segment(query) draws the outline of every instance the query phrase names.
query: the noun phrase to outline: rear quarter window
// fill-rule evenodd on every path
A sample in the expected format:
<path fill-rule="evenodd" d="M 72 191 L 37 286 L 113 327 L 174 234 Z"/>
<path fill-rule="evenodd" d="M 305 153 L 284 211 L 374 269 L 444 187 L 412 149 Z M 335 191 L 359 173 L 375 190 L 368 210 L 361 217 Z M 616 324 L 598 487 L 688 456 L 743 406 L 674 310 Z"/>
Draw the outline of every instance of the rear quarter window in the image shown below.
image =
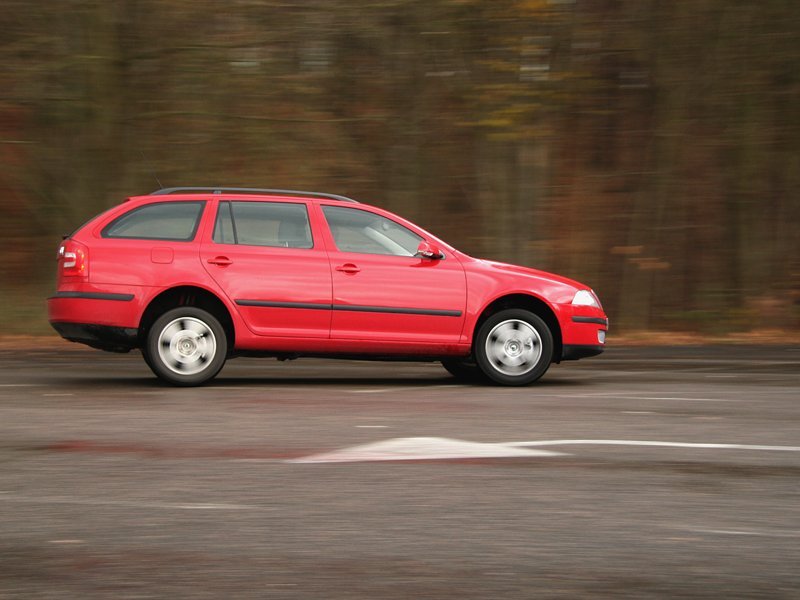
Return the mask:
<path fill-rule="evenodd" d="M 150 204 L 136 208 L 116 218 L 102 230 L 101 236 L 105 238 L 140 239 L 183 241 L 190 241 L 195 237 L 205 202 L 166 202 Z"/>

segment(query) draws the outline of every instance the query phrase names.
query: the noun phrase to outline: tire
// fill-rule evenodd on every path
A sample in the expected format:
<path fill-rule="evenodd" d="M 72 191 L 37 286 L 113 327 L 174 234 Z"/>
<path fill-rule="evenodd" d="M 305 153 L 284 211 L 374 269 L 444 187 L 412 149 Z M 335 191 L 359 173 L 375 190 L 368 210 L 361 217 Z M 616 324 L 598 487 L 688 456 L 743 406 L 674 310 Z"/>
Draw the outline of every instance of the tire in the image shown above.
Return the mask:
<path fill-rule="evenodd" d="M 465 382 L 476 383 L 485 381 L 485 376 L 473 359 L 471 358 L 453 358 L 443 359 L 441 362 L 444 368 L 457 379 Z"/>
<path fill-rule="evenodd" d="M 227 355 L 227 338 L 219 321 L 207 311 L 193 307 L 179 307 L 166 312 L 155 321 L 148 331 L 143 352 L 146 362 L 156 376 L 169 383 L 178 386 L 198 386 L 214 378 L 224 365 Z"/>
<path fill-rule="evenodd" d="M 474 344 L 474 355 L 478 366 L 485 376 L 494 383 L 510 386 L 520 386 L 527 385 L 539 379 L 548 369 L 552 361 L 554 343 L 552 333 L 546 324 L 540 317 L 529 311 L 520 309 L 507 309 L 490 316 L 479 328 Z"/>

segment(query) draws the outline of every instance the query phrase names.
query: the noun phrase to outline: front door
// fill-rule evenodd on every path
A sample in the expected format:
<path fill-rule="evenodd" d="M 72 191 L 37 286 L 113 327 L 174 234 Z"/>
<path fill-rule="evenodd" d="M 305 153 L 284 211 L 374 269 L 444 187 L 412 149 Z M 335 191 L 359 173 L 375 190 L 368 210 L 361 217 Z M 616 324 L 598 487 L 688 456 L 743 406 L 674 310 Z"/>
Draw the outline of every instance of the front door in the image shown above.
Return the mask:
<path fill-rule="evenodd" d="M 459 342 L 463 326 L 466 297 L 466 282 L 462 266 L 454 256 L 448 255 L 442 260 L 421 259 L 414 255 L 419 244 L 424 238 L 403 225 L 376 213 L 359 208 L 323 205 L 322 209 L 335 245 L 329 253 L 333 279 L 331 338 L 337 339 L 450 344 Z"/>

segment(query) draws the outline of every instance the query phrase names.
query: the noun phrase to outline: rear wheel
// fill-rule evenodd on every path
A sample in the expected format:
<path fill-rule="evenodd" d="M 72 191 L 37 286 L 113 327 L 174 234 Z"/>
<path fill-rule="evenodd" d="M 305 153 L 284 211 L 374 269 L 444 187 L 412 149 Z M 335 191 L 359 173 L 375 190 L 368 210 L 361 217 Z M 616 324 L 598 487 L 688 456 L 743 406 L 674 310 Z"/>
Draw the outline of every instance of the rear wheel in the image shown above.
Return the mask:
<path fill-rule="evenodd" d="M 483 373 L 495 383 L 514 386 L 527 385 L 540 378 L 548 369 L 552 361 L 554 343 L 552 334 L 543 320 L 533 313 L 520 309 L 509 309 L 498 312 L 487 319 L 479 329 L 476 336 L 474 352 L 477 364 Z"/>
<path fill-rule="evenodd" d="M 221 369 L 225 362 L 227 353 L 227 338 L 219 321 L 207 311 L 194 307 L 179 307 L 166 312 L 157 319 L 149 329 L 143 353 L 147 364 L 158 377 L 174 385 L 183 386 L 193 386 L 200 385 L 213 378 Z"/>

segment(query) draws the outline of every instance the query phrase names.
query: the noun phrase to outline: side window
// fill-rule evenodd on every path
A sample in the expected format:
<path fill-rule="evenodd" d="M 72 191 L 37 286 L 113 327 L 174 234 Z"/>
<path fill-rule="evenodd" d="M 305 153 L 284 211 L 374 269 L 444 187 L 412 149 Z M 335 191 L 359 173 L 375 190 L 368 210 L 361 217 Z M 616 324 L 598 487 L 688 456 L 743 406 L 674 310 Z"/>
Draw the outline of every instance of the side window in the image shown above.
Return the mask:
<path fill-rule="evenodd" d="M 402 256 L 413 256 L 423 238 L 401 225 L 391 220 L 364 210 L 332 206 L 323 206 L 323 211 L 329 225 L 337 247 L 340 251 L 349 252 Z"/>
<path fill-rule="evenodd" d="M 218 208 L 218 212 L 213 235 L 213 241 L 225 244 L 236 244 L 236 237 L 233 225 L 230 202 L 220 202 Z"/>
<path fill-rule="evenodd" d="M 313 246 L 307 208 L 304 204 L 254 201 L 219 202 L 219 208 L 212 241 L 219 243 L 274 247 L 284 247 L 309 249 Z"/>
<path fill-rule="evenodd" d="M 132 210 L 115 219 L 102 230 L 101 235 L 106 238 L 142 239 L 181 241 L 191 241 L 195 236 L 205 202 L 164 202 L 146 205 Z"/>

